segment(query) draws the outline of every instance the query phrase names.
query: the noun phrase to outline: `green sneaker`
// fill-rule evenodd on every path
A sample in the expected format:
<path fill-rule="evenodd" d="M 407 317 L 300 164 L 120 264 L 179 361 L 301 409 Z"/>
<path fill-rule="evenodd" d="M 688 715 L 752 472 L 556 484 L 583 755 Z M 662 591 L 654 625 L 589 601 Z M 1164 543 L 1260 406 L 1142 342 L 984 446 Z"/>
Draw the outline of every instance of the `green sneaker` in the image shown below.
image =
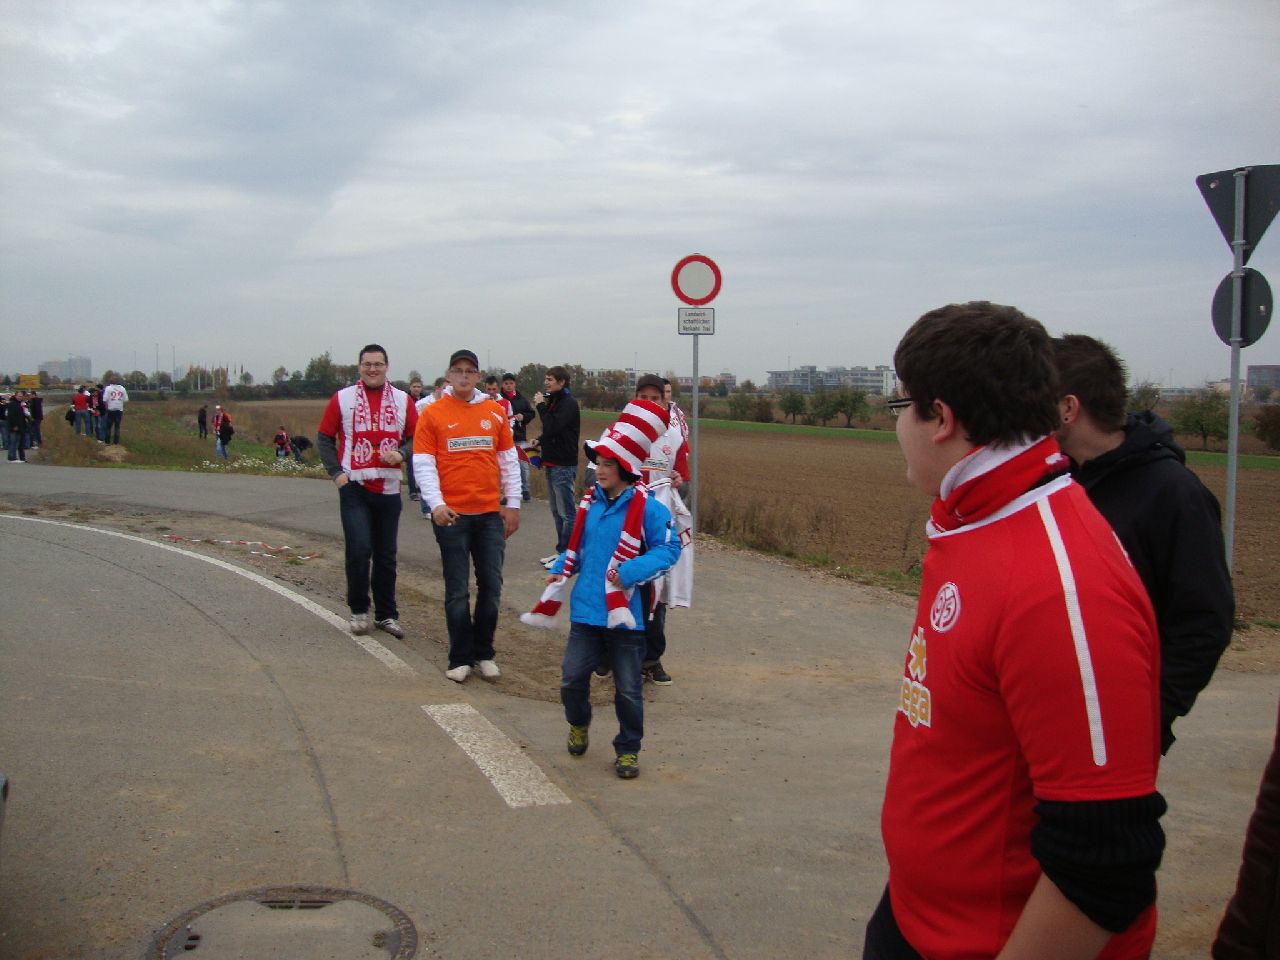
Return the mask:
<path fill-rule="evenodd" d="M 615 770 L 618 778 L 629 779 L 637 777 L 639 772 L 638 759 L 637 754 L 622 754 L 617 756 L 615 763 Z"/>
<path fill-rule="evenodd" d="M 588 732 L 590 728 L 586 725 L 571 725 L 567 743 L 568 754 L 575 756 L 581 756 L 587 751 L 589 740 Z"/>

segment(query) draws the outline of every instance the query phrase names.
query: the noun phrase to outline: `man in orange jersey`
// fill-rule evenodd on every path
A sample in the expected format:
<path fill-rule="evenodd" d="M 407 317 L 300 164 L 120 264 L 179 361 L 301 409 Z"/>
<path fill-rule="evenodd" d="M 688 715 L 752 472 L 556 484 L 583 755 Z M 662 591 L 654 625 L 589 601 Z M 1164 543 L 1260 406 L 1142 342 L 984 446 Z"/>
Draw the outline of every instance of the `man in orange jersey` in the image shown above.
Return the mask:
<path fill-rule="evenodd" d="M 445 612 L 450 644 L 447 677 L 461 684 L 475 667 L 487 680 L 499 677 L 493 642 L 498 617 L 506 539 L 518 530 L 521 495 L 518 458 L 506 412 L 477 389 L 480 368 L 474 352 L 460 349 L 451 356 L 446 376 L 451 389 L 420 413 L 414 444 L 413 467 L 424 506 L 430 513 L 441 556 L 445 586 Z M 473 612 L 469 604 L 470 563 L 475 565 L 477 595 Z"/>

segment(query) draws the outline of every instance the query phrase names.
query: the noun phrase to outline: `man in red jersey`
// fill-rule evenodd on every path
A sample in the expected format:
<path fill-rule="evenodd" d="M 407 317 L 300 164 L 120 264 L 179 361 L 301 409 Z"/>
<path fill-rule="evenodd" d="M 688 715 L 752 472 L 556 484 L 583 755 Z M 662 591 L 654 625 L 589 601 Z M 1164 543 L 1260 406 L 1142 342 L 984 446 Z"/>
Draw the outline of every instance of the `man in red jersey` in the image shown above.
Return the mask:
<path fill-rule="evenodd" d="M 361 635 L 369 631 L 370 592 L 372 588 L 375 626 L 399 639 L 403 637 L 396 602 L 398 527 L 402 503 L 400 496 L 401 468 L 410 453 L 418 414 L 407 394 L 387 382 L 388 358 L 384 347 L 372 343 L 360 350 L 357 382 L 336 392 L 325 409 L 317 434 L 317 449 L 322 463 L 338 489 L 345 544 L 345 561 L 351 633 Z"/>
<path fill-rule="evenodd" d="M 1070 476 L 1056 441 L 1058 386 L 1050 340 L 1043 326 L 1012 308 L 979 301 L 932 310 L 910 328 L 894 354 L 901 395 L 890 403 L 911 483 L 934 497 L 917 614 L 907 645 L 882 821 L 889 871 L 888 890 L 868 924 L 864 958 L 1127 960 L 1148 957 L 1155 933 L 1155 876 L 1165 840 L 1158 821 L 1166 806 L 1155 786 L 1159 749 L 1159 649 L 1155 621 L 1144 588 L 1107 524 Z"/>

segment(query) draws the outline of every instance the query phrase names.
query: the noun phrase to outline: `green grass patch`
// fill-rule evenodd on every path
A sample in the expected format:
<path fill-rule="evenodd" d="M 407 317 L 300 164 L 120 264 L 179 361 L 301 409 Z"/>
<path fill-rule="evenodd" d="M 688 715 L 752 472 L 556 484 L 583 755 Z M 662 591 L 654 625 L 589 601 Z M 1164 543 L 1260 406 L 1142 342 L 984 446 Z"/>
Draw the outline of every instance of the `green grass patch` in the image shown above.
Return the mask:
<path fill-rule="evenodd" d="M 1240 454 L 1237 458 L 1238 469 L 1265 470 L 1280 470 L 1280 456 L 1249 454 Z M 1209 451 L 1186 451 L 1187 463 L 1226 468 L 1228 460 L 1227 454 L 1223 452 Z"/>
<path fill-rule="evenodd" d="M 229 447 L 230 460 L 226 461 L 216 457 L 213 438 L 199 439 L 196 429 L 193 404 L 180 401 L 165 401 L 129 406 L 122 421 L 120 445 L 104 445 L 89 437 L 77 436 L 65 420 L 48 419 L 44 428 L 45 441 L 41 449 L 42 459 L 55 465 L 256 474 L 260 475 L 322 477 L 326 476 L 313 449 L 306 454 L 301 465 L 290 459 L 278 461 L 269 438 L 275 431 L 267 422 L 275 422 L 269 412 L 263 417 L 250 408 L 238 413 L 235 423 L 237 431 Z"/>

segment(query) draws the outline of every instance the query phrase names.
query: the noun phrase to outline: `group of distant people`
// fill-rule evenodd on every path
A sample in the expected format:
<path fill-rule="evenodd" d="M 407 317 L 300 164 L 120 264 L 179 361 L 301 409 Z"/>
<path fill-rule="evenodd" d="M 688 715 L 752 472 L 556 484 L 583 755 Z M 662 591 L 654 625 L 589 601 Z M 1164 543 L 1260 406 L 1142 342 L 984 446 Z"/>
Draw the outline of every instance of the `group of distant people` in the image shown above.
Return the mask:
<path fill-rule="evenodd" d="M 83 435 L 103 444 L 119 444 L 121 427 L 128 394 L 124 386 L 117 382 L 77 385 L 66 411 L 66 421 L 77 435 Z M 0 424 L 0 444 L 7 453 L 8 462 L 26 462 L 27 450 L 39 448 L 43 442 L 44 399 L 37 390 L 18 389 L 8 396 L 0 394 L 0 411 L 4 412 Z"/>
<path fill-rule="evenodd" d="M 210 421 L 207 405 L 202 405 L 197 412 L 197 431 L 200 439 L 208 439 L 211 427 L 215 443 L 215 456 L 229 461 L 229 448 L 235 433 L 232 415 L 220 404 L 215 404 L 214 412 Z"/>
<path fill-rule="evenodd" d="M 36 390 L 19 390 L 7 395 L 0 393 L 0 450 L 7 451 L 7 461 L 11 463 L 25 463 L 28 450 L 40 447 L 42 441 L 41 428 L 43 417 L 43 399 Z"/>
<path fill-rule="evenodd" d="M 66 418 L 76 435 L 83 435 L 104 444 L 119 444 L 125 405 L 129 399 L 127 390 L 117 379 L 110 382 L 81 384 L 76 387 L 66 413 Z"/>
<path fill-rule="evenodd" d="M 585 753 L 591 716 L 589 689 L 591 673 L 613 673 L 619 733 L 613 742 L 617 776 L 635 778 L 643 731 L 642 680 L 671 683 L 659 659 L 665 646 L 665 606 L 688 605 L 690 575 L 674 591 L 665 585 L 689 541 L 688 516 L 676 488 L 687 480 L 687 431 L 675 405 L 662 398 L 662 380 L 641 377 L 635 398 L 599 440 L 582 446 L 596 473 L 579 501 L 576 486 L 579 461 L 580 412 L 564 366 L 551 367 L 531 402 L 519 393 L 514 375 L 490 376 L 481 386 L 479 360 L 472 350 L 456 350 L 429 394 L 415 378 L 403 392 L 388 381 L 388 354 L 380 344 L 369 344 L 358 354 L 359 381 L 334 393 L 324 412 L 316 435 L 319 457 L 338 489 L 346 552 L 347 601 L 354 635 L 376 628 L 400 639 L 404 636 L 395 597 L 401 470 L 408 466 L 410 497 L 431 521 L 442 562 L 449 650 L 445 677 L 462 684 L 474 672 L 491 681 L 501 675 L 495 647 L 506 541 L 519 530 L 521 505 L 529 499 L 529 467 L 543 468 L 557 541 L 554 552 L 540 559 L 547 572 L 545 592 L 524 621 L 541 626 L 556 626 L 569 579 L 576 577 L 569 601 L 571 628 L 562 666 L 561 696 L 569 726 L 568 751 L 577 757 Z M 541 420 L 540 436 L 530 441 L 526 432 L 535 418 Z M 476 597 L 470 600 L 473 567 Z"/>
<path fill-rule="evenodd" d="M 231 413 L 220 404 L 215 404 L 212 420 L 212 430 L 215 440 L 215 455 L 225 460 L 229 460 L 229 448 L 236 431 L 233 422 Z M 292 456 L 296 462 L 301 462 L 303 452 L 310 447 L 310 441 L 304 437 L 290 434 L 285 425 L 280 424 L 272 439 L 276 460 L 283 460 Z M 199 439 L 207 439 L 210 433 L 210 419 L 207 405 L 202 405 L 197 411 L 196 422 Z"/>

